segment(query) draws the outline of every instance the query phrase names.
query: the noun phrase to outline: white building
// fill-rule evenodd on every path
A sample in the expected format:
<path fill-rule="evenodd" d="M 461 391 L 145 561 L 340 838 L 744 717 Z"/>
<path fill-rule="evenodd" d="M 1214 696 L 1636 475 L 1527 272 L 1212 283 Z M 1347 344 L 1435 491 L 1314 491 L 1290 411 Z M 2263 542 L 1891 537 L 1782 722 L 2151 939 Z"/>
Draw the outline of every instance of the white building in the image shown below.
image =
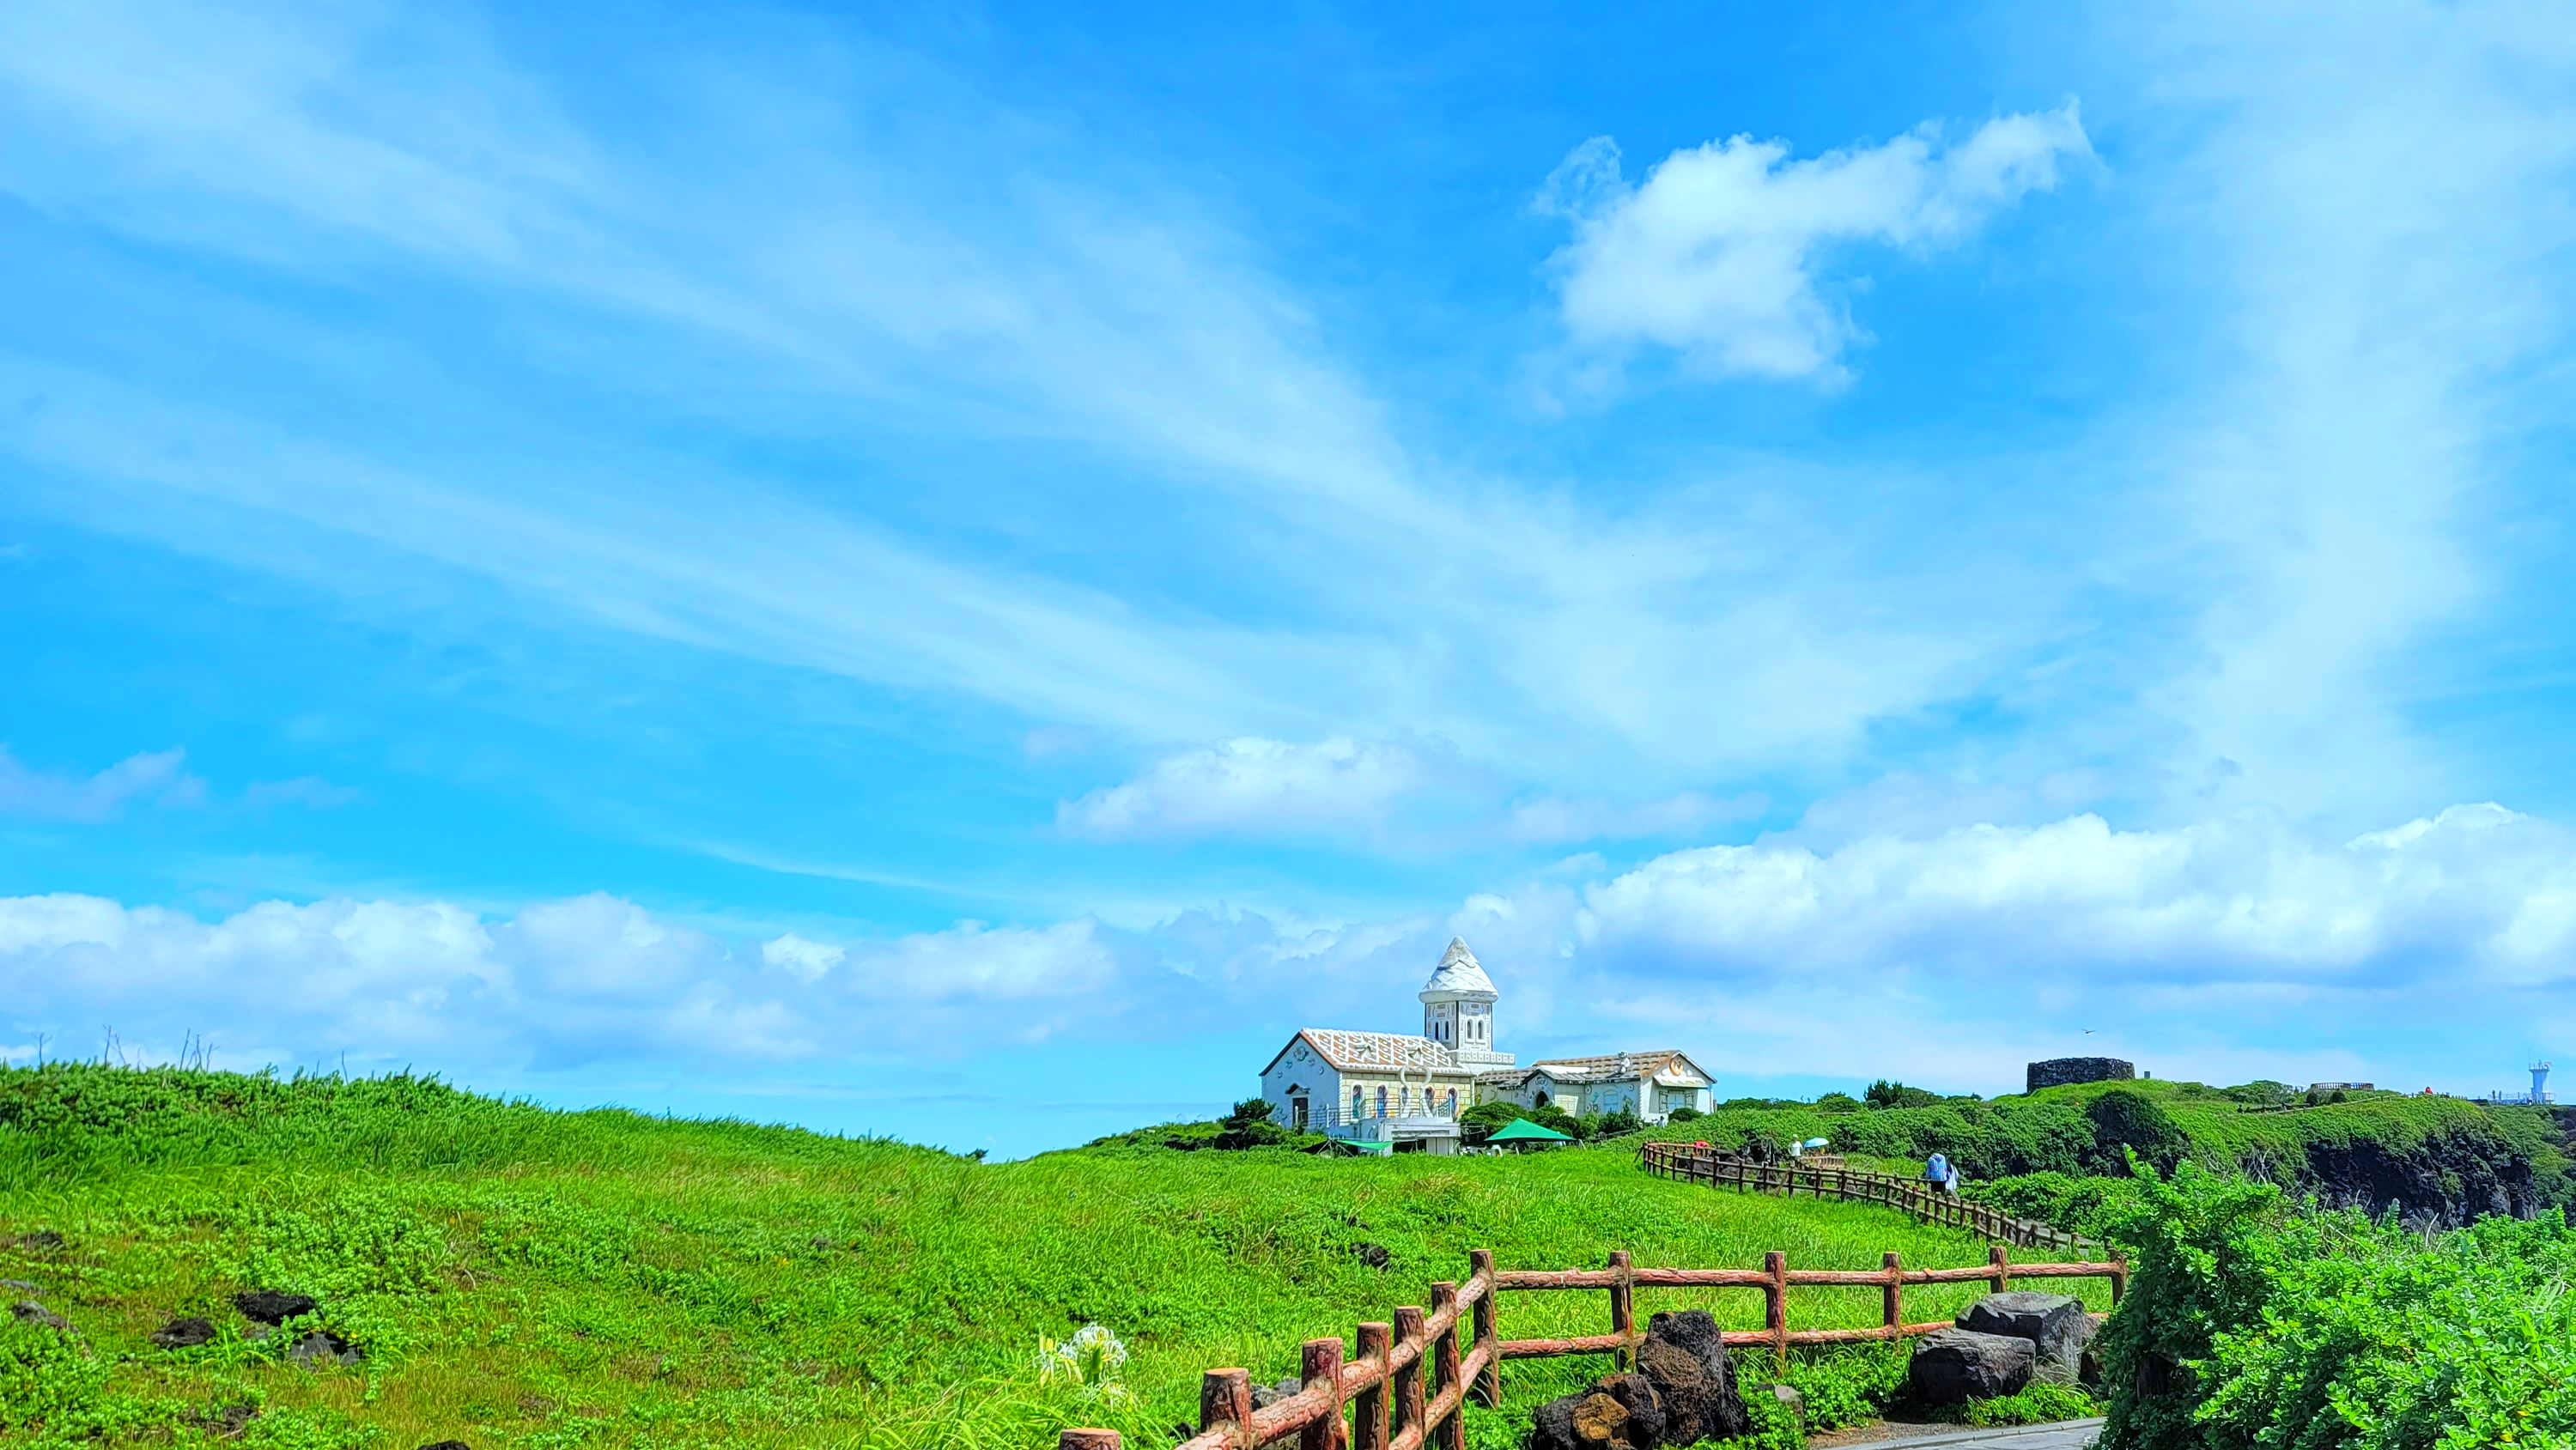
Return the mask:
<path fill-rule="evenodd" d="M 1262 1072 L 1262 1096 L 1273 1105 L 1273 1121 L 1302 1130 L 1320 1130 L 1354 1142 L 1389 1145 L 1388 1151 L 1455 1152 L 1462 1139 L 1457 1117 L 1477 1102 L 1478 1073 L 1510 1068 L 1515 1057 L 1494 1050 L 1493 1007 L 1499 995 L 1463 939 L 1454 939 L 1418 995 L 1424 1009 L 1422 1035 L 1308 1028 L 1294 1035 Z"/>
<path fill-rule="evenodd" d="M 1553 1105 L 1576 1117 L 1630 1110 L 1646 1123 L 1663 1123 L 1675 1109 L 1686 1108 L 1705 1113 L 1713 1109 L 1712 1078 L 1684 1054 L 1674 1049 L 1539 1061 L 1527 1069 L 1507 1072 L 1487 1071 L 1479 1074 L 1479 1101 L 1507 1101 L 1532 1109 Z"/>
<path fill-rule="evenodd" d="M 1494 1008 L 1500 995 L 1463 939 L 1453 939 L 1418 996 L 1423 1008 L 1421 1035 L 1310 1028 L 1298 1031 L 1263 1070 L 1261 1091 L 1279 1124 L 1395 1151 L 1455 1152 L 1462 1140 L 1458 1116 L 1480 1102 L 1507 1101 L 1532 1109 L 1552 1104 L 1577 1117 L 1631 1111 L 1647 1122 L 1663 1123 L 1675 1109 L 1712 1110 L 1711 1076 L 1680 1051 L 1662 1050 L 1542 1061 L 1520 1070 L 1513 1054 L 1496 1051 Z"/>

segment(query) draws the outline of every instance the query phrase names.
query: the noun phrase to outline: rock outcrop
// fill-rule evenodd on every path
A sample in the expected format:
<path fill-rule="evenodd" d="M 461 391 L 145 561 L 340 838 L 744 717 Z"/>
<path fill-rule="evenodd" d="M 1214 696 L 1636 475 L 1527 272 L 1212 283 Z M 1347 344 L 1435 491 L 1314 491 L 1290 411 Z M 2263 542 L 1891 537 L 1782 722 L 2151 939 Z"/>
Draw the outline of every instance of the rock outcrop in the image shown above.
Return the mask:
<path fill-rule="evenodd" d="M 1933 1331 L 1917 1342 L 1909 1363 L 1909 1385 L 1914 1399 L 1928 1406 L 1947 1406 L 2017 1393 L 2031 1382 L 2036 1356 L 2032 1341 L 2013 1336 L 1982 1333 L 1953 1327 Z"/>
<path fill-rule="evenodd" d="M 204 1317 L 187 1316 L 174 1318 L 150 1336 L 152 1344 L 165 1349 L 176 1349 L 200 1346 L 215 1339 L 217 1331 L 212 1322 Z"/>
<path fill-rule="evenodd" d="M 1983 1296 L 1956 1317 L 1956 1328 L 1982 1334 L 2008 1336 L 2030 1341 L 2034 1351 L 2033 1374 L 2035 1378 L 2073 1386 L 2079 1379 L 2083 1353 L 2092 1336 L 2094 1323 L 2080 1301 L 2068 1296 L 2026 1291 L 2014 1291 Z"/>
<path fill-rule="evenodd" d="M 1655 1314 L 1637 1354 L 1638 1372 L 1606 1376 L 1589 1389 L 1544 1404 L 1536 1410 L 1530 1450 L 1657 1450 L 1742 1435 L 1751 1427 L 1718 1326 L 1706 1310 Z"/>
<path fill-rule="evenodd" d="M 276 1325 L 296 1317 L 313 1313 L 318 1307 L 317 1301 L 310 1295 L 285 1291 L 253 1289 L 236 1294 L 234 1304 L 241 1314 L 255 1322 Z"/>

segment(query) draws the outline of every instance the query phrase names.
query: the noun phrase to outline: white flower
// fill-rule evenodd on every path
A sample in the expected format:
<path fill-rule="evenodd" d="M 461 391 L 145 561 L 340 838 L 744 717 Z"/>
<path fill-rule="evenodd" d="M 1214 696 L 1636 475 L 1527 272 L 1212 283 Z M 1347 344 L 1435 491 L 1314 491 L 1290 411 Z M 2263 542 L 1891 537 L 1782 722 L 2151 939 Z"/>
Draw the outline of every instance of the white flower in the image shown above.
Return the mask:
<path fill-rule="evenodd" d="M 1039 1370 L 1042 1383 L 1069 1383 L 1103 1399 L 1123 1399 L 1127 1393 L 1117 1381 L 1117 1373 L 1129 1357 L 1125 1345 L 1105 1327 L 1095 1323 L 1083 1326 L 1066 1341 L 1041 1340 Z"/>

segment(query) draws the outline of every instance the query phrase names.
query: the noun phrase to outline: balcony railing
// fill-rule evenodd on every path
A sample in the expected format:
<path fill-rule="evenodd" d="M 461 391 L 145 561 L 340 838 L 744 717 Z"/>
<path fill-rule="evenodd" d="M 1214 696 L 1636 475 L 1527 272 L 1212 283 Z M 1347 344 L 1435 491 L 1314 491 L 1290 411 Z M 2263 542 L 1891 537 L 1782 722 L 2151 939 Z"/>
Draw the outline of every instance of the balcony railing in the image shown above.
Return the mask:
<path fill-rule="evenodd" d="M 1367 1141 L 1388 1141 L 1400 1136 L 1417 1136 L 1427 1133 L 1445 1134 L 1460 1131 L 1456 1116 L 1449 1111 L 1445 1095 L 1427 1104 L 1415 1095 L 1400 1104 L 1391 1099 L 1385 1113 L 1379 1113 L 1373 1101 L 1365 1102 L 1361 1113 L 1351 1114 L 1344 1105 L 1310 1107 L 1305 1122 L 1306 1130 L 1322 1132 L 1334 1137 Z"/>

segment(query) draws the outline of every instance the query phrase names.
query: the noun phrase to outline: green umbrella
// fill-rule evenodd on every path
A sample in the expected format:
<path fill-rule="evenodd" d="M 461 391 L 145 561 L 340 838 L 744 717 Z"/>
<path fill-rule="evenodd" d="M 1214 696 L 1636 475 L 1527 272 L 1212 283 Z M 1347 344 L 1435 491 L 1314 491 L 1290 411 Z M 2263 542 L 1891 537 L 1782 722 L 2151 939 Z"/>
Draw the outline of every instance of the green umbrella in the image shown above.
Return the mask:
<path fill-rule="evenodd" d="M 1569 1142 L 1574 1141 L 1570 1136 L 1553 1130 L 1529 1119 L 1516 1119 L 1486 1137 L 1485 1142 L 1494 1143 L 1531 1141 Z"/>

